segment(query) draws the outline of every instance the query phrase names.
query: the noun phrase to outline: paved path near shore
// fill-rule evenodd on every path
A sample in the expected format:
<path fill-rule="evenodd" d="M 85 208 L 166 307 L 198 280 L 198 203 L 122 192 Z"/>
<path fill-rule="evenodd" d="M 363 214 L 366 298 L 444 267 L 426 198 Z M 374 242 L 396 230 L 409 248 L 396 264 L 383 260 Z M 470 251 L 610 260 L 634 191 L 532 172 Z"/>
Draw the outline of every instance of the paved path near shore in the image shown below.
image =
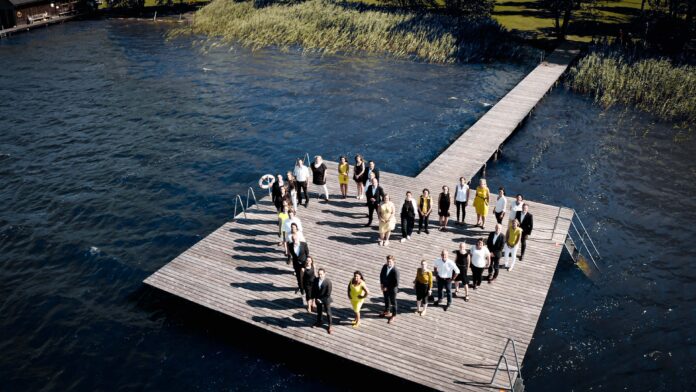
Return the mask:
<path fill-rule="evenodd" d="M 376 227 L 365 228 L 367 209 L 362 200 L 339 198 L 335 163 L 329 162 L 329 191 L 334 198 L 329 202 L 312 200 L 307 208 L 298 207 L 310 251 L 318 267 L 324 267 L 333 283 L 335 332 L 329 336 L 325 329 L 309 328 L 317 316 L 306 313 L 299 295 L 294 294 L 295 279 L 291 266 L 286 264 L 278 243 L 276 212 L 268 197 L 261 199 L 258 206 L 222 226 L 146 279 L 145 283 L 277 334 L 430 388 L 452 391 L 488 389 L 495 365 L 508 336 L 516 341 L 520 359 L 524 358 L 533 335 L 566 238 L 572 211 L 565 208 L 529 202 L 536 223 L 525 257 L 511 272 L 503 270 L 493 284 L 483 283 L 480 289 L 470 292 L 470 303 L 456 297 L 448 312 L 432 305 L 423 318 L 415 313 L 415 294 L 412 283 L 420 260 L 425 257 L 430 267 L 442 248 L 452 252 L 463 241 L 470 245 L 493 229 L 495 220 L 490 209 L 485 232 L 473 226 L 476 217 L 472 205 L 467 208 L 466 227 L 453 226 L 447 233 L 437 231 L 437 216 L 433 213 L 430 234 L 414 234 L 412 241 L 399 244 L 400 234 L 394 233 L 389 247 L 378 247 Z M 423 187 L 429 187 L 436 197 L 442 184 L 453 186 L 460 175 L 471 179 L 566 68 L 570 56 L 558 51 L 548 59 L 562 64 L 541 64 L 416 178 L 387 173 L 381 173 L 381 184 L 400 210 L 407 189 L 418 195 Z M 391 325 L 377 315 L 384 307 L 379 288 L 379 272 L 388 254 L 395 255 L 401 275 L 398 319 Z M 352 313 L 346 290 L 354 270 L 362 270 L 372 294 L 363 307 L 363 325 L 357 330 L 351 328 Z M 495 384 L 505 385 L 501 372 Z"/>

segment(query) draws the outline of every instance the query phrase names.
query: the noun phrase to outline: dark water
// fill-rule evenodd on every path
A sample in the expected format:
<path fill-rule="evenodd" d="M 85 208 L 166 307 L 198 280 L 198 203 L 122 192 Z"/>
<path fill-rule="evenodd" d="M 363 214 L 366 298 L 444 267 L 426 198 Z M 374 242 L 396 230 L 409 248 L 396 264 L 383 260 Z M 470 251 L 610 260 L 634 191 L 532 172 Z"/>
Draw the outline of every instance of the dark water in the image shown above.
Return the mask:
<path fill-rule="evenodd" d="M 437 66 L 372 58 L 314 57 L 269 50 L 253 53 L 241 49 L 217 48 L 202 53 L 188 38 L 167 43 L 162 37 L 168 26 L 134 22 L 106 21 L 71 23 L 0 40 L 0 296 L 0 390 L 101 390 L 124 389 L 187 390 L 334 390 L 363 388 L 345 375 L 372 373 L 335 359 L 313 360 L 307 350 L 142 285 L 143 279 L 231 217 L 234 196 L 256 182 L 260 174 L 286 169 L 294 158 L 308 152 L 334 159 L 341 153 L 378 157 L 383 170 L 413 175 L 524 76 L 527 67 L 518 65 Z"/>
<path fill-rule="evenodd" d="M 578 269 L 562 263 L 555 276 L 525 363 L 529 390 L 676 391 L 696 391 L 696 284 L 696 252 L 691 244 L 696 234 L 696 163 L 696 139 L 686 130 L 675 129 L 672 125 L 657 122 L 649 116 L 619 109 L 601 111 L 585 98 L 557 89 L 542 102 L 526 125 L 508 141 L 500 162 L 490 166 L 487 175 L 490 187 L 505 186 L 511 194 L 522 192 L 527 198 L 575 208 L 585 222 L 603 257 L 599 264 L 603 271 L 589 279 Z"/>

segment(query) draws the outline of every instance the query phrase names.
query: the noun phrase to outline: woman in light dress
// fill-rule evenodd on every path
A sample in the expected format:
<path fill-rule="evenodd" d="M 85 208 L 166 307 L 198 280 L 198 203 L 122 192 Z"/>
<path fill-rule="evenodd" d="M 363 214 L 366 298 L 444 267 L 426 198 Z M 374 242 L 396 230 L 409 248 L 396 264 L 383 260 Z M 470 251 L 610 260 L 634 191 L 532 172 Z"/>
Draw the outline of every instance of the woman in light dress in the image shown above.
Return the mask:
<path fill-rule="evenodd" d="M 394 204 L 391 202 L 389 194 L 385 194 L 383 200 L 378 209 L 379 225 L 379 246 L 389 246 L 389 239 L 391 232 L 395 227 L 396 221 Z"/>

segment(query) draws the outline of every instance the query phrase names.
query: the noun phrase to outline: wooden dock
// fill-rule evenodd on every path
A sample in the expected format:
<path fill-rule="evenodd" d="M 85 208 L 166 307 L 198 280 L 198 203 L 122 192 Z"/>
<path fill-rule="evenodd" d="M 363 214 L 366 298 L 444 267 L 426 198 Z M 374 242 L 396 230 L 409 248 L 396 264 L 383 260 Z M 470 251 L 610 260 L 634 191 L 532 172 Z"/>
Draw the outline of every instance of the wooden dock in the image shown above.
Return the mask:
<path fill-rule="evenodd" d="M 412 283 L 420 260 L 426 258 L 430 267 L 443 248 L 452 253 L 462 241 L 471 244 L 492 230 L 495 220 L 490 207 L 485 231 L 473 227 L 476 216 L 472 206 L 467 207 L 466 227 L 450 226 L 450 232 L 437 231 L 437 213 L 432 214 L 430 235 L 414 233 L 412 240 L 401 244 L 398 224 L 389 247 L 378 247 L 376 227 L 365 228 L 367 207 L 355 198 L 341 199 L 336 176 L 336 163 L 328 162 L 330 176 L 328 184 L 333 199 L 329 202 L 312 200 L 307 208 L 298 207 L 311 255 L 318 266 L 326 269 L 328 278 L 333 282 L 334 333 L 329 335 L 325 329 L 309 328 L 317 316 L 305 312 L 300 295 L 294 293 L 296 283 L 292 267 L 286 264 L 278 243 L 276 212 L 268 197 L 261 199 L 258 205 L 225 224 L 147 278 L 145 283 L 282 336 L 413 382 L 424 387 L 448 391 L 489 389 L 495 366 L 508 337 L 516 341 L 520 360 L 524 357 L 533 335 L 566 238 L 573 210 L 529 201 L 535 220 L 524 261 L 518 262 L 513 272 L 502 270 L 494 284 L 484 283 L 478 291 L 470 290 L 470 302 L 457 297 L 448 311 L 431 306 L 423 318 L 415 313 L 415 294 Z M 514 129 L 505 134 L 500 126 L 488 134 L 496 117 L 510 126 L 517 126 L 526 113 L 519 118 L 500 111 L 504 108 L 516 109 L 512 100 L 523 92 L 534 90 L 533 97 L 541 98 L 563 72 L 554 65 L 541 64 L 474 126 L 475 138 L 468 131 L 416 178 L 381 172 L 381 183 L 399 210 L 408 189 L 417 196 L 424 187 L 429 187 L 436 198 L 442 185 L 454 186 L 459 176 L 473 177 Z M 377 315 L 384 307 L 379 287 L 379 272 L 388 254 L 395 255 L 400 273 L 399 316 L 393 325 Z M 358 330 L 351 328 L 352 313 L 345 289 L 355 270 L 362 270 L 372 294 L 363 308 L 363 322 Z M 501 372 L 492 387 L 504 387 L 506 380 Z M 549 60 L 568 63 L 569 58 L 553 55 Z M 481 147 L 467 149 L 481 154 L 460 154 L 473 143 Z M 531 110 L 526 98 L 517 103 Z M 501 184 L 488 184 L 493 189 Z"/>

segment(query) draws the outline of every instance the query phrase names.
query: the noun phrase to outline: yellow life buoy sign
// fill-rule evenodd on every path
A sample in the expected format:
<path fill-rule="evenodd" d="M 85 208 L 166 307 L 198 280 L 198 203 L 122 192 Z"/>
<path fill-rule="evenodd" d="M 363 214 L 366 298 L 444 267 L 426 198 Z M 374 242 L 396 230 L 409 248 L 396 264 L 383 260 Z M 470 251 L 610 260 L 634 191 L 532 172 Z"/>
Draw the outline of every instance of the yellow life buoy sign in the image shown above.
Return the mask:
<path fill-rule="evenodd" d="M 273 183 L 275 182 L 275 177 L 271 174 L 268 174 L 264 175 L 260 178 L 259 183 L 260 188 L 265 189 L 263 190 L 270 188 Z"/>

